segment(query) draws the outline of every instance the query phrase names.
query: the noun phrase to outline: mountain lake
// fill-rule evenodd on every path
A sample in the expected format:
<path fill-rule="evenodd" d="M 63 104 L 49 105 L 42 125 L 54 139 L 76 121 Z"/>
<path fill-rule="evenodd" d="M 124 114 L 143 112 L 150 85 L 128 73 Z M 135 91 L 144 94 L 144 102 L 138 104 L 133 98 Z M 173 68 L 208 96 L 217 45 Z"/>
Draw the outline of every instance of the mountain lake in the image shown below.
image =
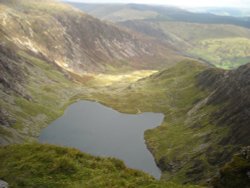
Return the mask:
<path fill-rule="evenodd" d="M 145 130 L 154 128 L 160 125 L 165 115 L 158 113 L 153 113 L 149 112 L 137 114 L 129 114 L 121 113 L 111 108 L 105 106 L 96 102 L 87 101 L 81 100 L 69 106 L 66 110 L 63 116 L 51 123 L 48 127 L 43 129 L 39 138 L 40 143 L 46 143 L 77 148 L 82 151 L 96 156 L 113 157 L 123 160 L 128 167 L 141 170 L 150 174 L 159 180 L 161 172 L 157 166 L 152 155 L 147 148 L 144 139 L 144 132 Z"/>

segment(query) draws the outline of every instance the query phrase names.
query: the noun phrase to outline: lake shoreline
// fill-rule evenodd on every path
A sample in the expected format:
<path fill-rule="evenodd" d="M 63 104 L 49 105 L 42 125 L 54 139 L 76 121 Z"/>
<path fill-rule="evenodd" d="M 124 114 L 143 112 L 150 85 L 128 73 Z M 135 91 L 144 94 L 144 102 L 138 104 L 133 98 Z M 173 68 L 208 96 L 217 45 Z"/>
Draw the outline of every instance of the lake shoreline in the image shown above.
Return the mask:
<path fill-rule="evenodd" d="M 161 175 L 161 171 L 158 166 L 152 153 L 149 149 L 143 134 L 146 130 L 158 127 L 162 122 L 164 118 L 164 115 L 160 113 L 148 112 L 136 114 L 132 114 L 122 113 L 98 101 L 94 100 L 80 100 L 80 99 L 73 103 L 66 108 L 63 115 L 53 122 L 46 128 L 42 130 L 38 141 L 44 141 L 42 138 L 44 130 L 50 130 L 47 134 L 51 142 L 45 142 L 51 144 L 60 145 L 77 148 L 84 152 L 97 156 L 112 157 L 117 158 L 124 161 L 126 165 L 130 168 L 138 169 L 153 175 L 156 179 L 160 179 Z M 87 106 L 91 104 L 95 107 L 102 108 L 106 110 L 105 119 L 111 112 L 111 117 L 117 121 L 116 124 L 112 125 L 109 131 L 105 130 L 107 127 L 101 129 L 105 134 L 98 132 L 98 127 L 97 130 L 93 130 L 93 126 L 98 123 L 93 124 L 89 127 L 85 131 L 81 132 L 81 129 L 86 129 L 81 125 L 77 125 L 75 133 L 72 133 L 73 122 L 78 122 L 75 120 L 70 123 L 66 121 L 64 127 L 68 135 L 64 135 L 62 140 L 58 135 L 63 134 L 62 126 L 56 130 L 54 135 L 49 132 L 51 132 L 50 128 L 55 122 L 60 121 L 66 116 L 71 118 L 70 115 L 72 109 L 75 108 L 79 108 L 81 118 L 87 111 L 81 107 L 77 107 L 77 104 L 83 103 Z M 94 118 L 96 122 L 100 121 L 99 124 L 105 124 L 102 120 L 98 120 L 102 115 L 98 113 L 98 109 L 95 109 L 83 120 L 78 121 L 82 123 L 89 118 L 93 114 L 97 113 L 99 118 Z M 128 126 L 124 125 L 124 121 L 118 118 L 125 118 L 126 121 L 130 122 Z M 131 126 L 132 120 L 136 122 L 141 125 L 136 126 Z M 74 140 L 81 140 L 81 144 L 77 143 L 77 146 L 74 145 Z M 107 137 L 100 142 L 97 142 L 104 134 Z M 143 153 L 140 157 L 136 156 L 139 151 Z M 97 147 L 100 151 L 93 149 L 93 147 Z M 111 155 L 107 155 L 106 151 L 112 153 Z M 157 123 L 153 123 L 151 122 L 156 121 L 152 119 L 157 119 Z M 85 137 L 89 139 L 85 140 L 80 137 Z M 125 136 L 126 130 L 128 134 L 128 137 Z M 106 146 L 114 147 L 113 150 Z M 149 158 L 147 162 L 142 162 L 147 159 L 145 158 Z M 87 110 L 91 110 L 91 106 L 89 106 Z M 110 126 L 110 122 L 108 122 L 106 126 Z M 108 135 L 113 132 L 114 130 L 115 134 Z M 103 151 L 104 155 L 98 152 Z M 139 168 L 133 165 L 142 166 Z M 126 147 L 122 145 L 128 143 Z M 84 150 L 82 145 L 86 145 Z M 126 155 L 128 159 L 123 159 Z M 137 154 L 133 157 L 132 157 L 134 153 Z M 80 131 L 82 135 L 78 135 Z M 148 171 L 144 170 L 148 167 Z M 90 145 L 95 142 L 95 145 Z M 65 126 L 69 124 L 72 126 Z M 102 149 L 106 147 L 107 151 L 104 149 Z M 138 163 L 145 163 L 143 165 Z M 158 170 L 151 170 L 155 168 Z M 115 139 L 119 140 L 114 142 Z M 60 122 L 60 127 L 62 123 Z M 146 121 L 142 119 L 146 119 Z M 122 131 L 121 133 L 118 131 Z M 61 139 L 61 143 L 59 140 Z M 119 139 L 115 138 L 118 137 Z M 96 138 L 97 140 L 93 139 Z"/>

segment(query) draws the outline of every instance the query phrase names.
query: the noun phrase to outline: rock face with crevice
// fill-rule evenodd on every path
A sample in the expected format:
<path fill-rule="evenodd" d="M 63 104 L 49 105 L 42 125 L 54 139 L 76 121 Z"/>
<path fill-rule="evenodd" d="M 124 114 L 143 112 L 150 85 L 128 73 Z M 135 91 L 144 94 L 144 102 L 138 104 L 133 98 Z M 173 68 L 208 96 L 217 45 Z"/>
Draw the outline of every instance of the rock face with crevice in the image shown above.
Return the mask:
<path fill-rule="evenodd" d="M 0 87 L 2 90 L 9 91 L 22 95 L 26 92 L 22 90 L 22 86 L 24 85 L 26 77 L 25 76 L 25 70 L 23 70 L 22 65 L 22 61 L 18 55 L 16 55 L 16 51 L 13 50 L 0 44 Z"/>
<path fill-rule="evenodd" d="M 248 136 L 250 133 L 250 75 L 250 63 L 245 65 L 244 65 L 235 70 L 227 71 L 217 69 L 210 69 L 200 74 L 198 78 L 199 84 L 203 89 L 207 89 L 212 91 L 212 93 L 209 97 L 207 101 L 207 105 L 218 105 L 223 104 L 223 106 L 213 114 L 212 120 L 219 126 L 226 126 L 231 127 L 230 131 L 227 136 L 225 136 L 221 141 L 221 145 L 228 144 L 236 145 L 234 144 L 250 145 L 250 140 Z"/>
<path fill-rule="evenodd" d="M 198 87 L 210 93 L 208 97 L 205 99 L 204 106 L 212 106 L 217 107 L 209 116 L 209 121 L 217 127 L 226 130 L 217 141 L 216 145 L 213 144 L 206 148 L 205 152 L 208 163 L 213 166 L 217 167 L 221 167 L 225 165 L 225 163 L 230 161 L 235 153 L 239 151 L 241 147 L 246 147 L 250 145 L 250 141 L 249 137 L 250 133 L 250 99 L 249 95 L 250 91 L 250 63 L 242 66 L 237 69 L 228 71 L 214 68 L 208 69 L 204 71 L 197 76 L 198 83 Z M 220 133 L 215 133 L 216 134 L 222 134 Z"/>

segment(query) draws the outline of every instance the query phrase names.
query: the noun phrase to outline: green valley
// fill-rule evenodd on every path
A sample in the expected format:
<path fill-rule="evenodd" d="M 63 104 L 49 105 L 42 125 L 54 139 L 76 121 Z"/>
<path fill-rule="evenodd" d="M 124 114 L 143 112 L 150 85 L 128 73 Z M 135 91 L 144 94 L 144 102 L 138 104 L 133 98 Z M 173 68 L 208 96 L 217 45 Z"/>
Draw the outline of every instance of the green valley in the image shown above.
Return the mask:
<path fill-rule="evenodd" d="M 230 69 L 238 67 L 243 64 L 245 64 L 249 62 L 249 54 L 250 50 L 249 48 L 250 40 L 246 38 L 226 38 L 224 39 L 209 39 L 203 40 L 198 42 L 197 47 L 190 49 L 190 53 L 204 58 L 205 59 L 210 62 L 214 62 L 218 68 L 219 67 L 226 69 Z"/>
<path fill-rule="evenodd" d="M 109 5 L 105 6 L 77 4 L 77 6 L 102 19 L 115 22 L 102 21 L 66 4 L 52 0 L 41 1 L 37 0 L 1 0 L 0 5 L 0 153 L 0 180 L 6 181 L 10 187 L 47 187 L 92 188 L 96 187 L 153 188 L 178 188 L 213 187 L 217 188 L 238 187 L 247 188 L 250 184 L 249 154 L 250 90 L 250 31 L 247 26 L 248 20 L 231 17 L 219 17 L 215 15 L 197 14 L 175 8 L 140 5 Z M 159 180 L 144 172 L 129 168 L 119 159 L 102 156 L 93 156 L 77 149 L 39 143 L 38 138 L 42 129 L 64 114 L 67 107 L 80 100 L 95 101 L 122 113 L 137 114 L 148 112 L 162 113 L 164 117 L 162 124 L 144 133 L 145 144 L 162 173 Z"/>
<path fill-rule="evenodd" d="M 131 20 L 133 21 L 121 22 L 121 25 L 145 34 L 152 37 L 156 37 L 158 39 L 163 40 L 167 43 L 173 46 L 180 51 L 180 53 L 206 62 L 212 64 L 217 67 L 225 69 L 231 69 L 236 68 L 249 62 L 249 45 L 250 33 L 249 29 L 231 25 L 204 24 L 196 23 L 175 22 L 171 21 L 151 21 L 143 20 L 145 21 Z"/>

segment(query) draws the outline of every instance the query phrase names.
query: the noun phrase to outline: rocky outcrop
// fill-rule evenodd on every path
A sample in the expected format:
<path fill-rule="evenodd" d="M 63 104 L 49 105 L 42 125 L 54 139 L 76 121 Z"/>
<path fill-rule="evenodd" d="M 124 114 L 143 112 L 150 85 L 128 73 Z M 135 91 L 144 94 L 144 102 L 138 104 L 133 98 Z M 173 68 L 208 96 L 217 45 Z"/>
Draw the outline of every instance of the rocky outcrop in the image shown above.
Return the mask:
<path fill-rule="evenodd" d="M 0 107 L 0 125 L 6 126 L 10 126 L 14 124 L 16 121 L 6 110 Z"/>
<path fill-rule="evenodd" d="M 146 134 L 149 146 L 156 159 L 158 165 L 164 173 L 163 178 L 168 180 L 177 179 L 185 183 L 209 183 L 212 177 L 216 175 L 221 167 L 231 160 L 233 155 L 239 151 L 241 147 L 249 145 L 250 125 L 250 116 L 249 112 L 250 102 L 249 98 L 250 88 L 250 64 L 242 66 L 235 70 L 228 71 L 206 66 L 199 63 L 189 62 L 182 62 L 173 68 L 162 71 L 144 80 L 147 84 L 147 88 L 155 90 L 159 89 L 155 85 L 160 84 L 160 89 L 165 88 L 165 95 L 170 96 L 164 100 L 164 107 L 171 105 L 171 110 L 165 112 L 166 116 L 164 124 L 158 128 L 147 132 Z M 153 83 L 153 87 L 148 87 L 149 83 Z M 177 104 L 182 104 L 185 102 L 181 107 Z M 160 103 L 156 109 L 161 107 Z M 191 71 L 197 70 L 196 73 Z"/>
<path fill-rule="evenodd" d="M 250 133 L 250 99 L 249 95 L 250 91 L 250 63 L 237 68 L 237 69 L 228 71 L 212 68 L 214 69 L 209 69 L 202 72 L 197 76 L 198 86 L 200 89 L 205 90 L 210 94 L 205 100 L 204 106 L 217 106 L 216 110 L 213 111 L 209 116 L 210 124 L 214 124 L 218 128 L 223 129 L 227 131 L 221 135 L 216 144 L 212 144 L 206 149 L 205 154 L 208 163 L 213 166 L 218 167 L 224 166 L 226 162 L 230 161 L 233 155 L 238 152 L 241 147 L 250 145 L 250 141 L 249 137 Z M 240 186 L 231 186 L 234 187 L 242 187 Z M 214 186 L 217 187 L 224 187 L 222 186 Z M 220 133 L 213 133 L 216 134 L 222 134 Z M 230 178 L 235 179 L 233 176 Z"/>
<path fill-rule="evenodd" d="M 221 69 L 215 68 L 212 68 L 205 70 L 197 76 L 197 80 L 199 88 L 203 90 L 210 90 L 218 88 L 221 83 L 222 79 L 223 81 L 224 75 L 225 75 L 227 71 Z"/>
<path fill-rule="evenodd" d="M 212 184 L 214 188 L 226 188 L 224 187 L 230 188 L 234 188 L 238 187 L 243 188 L 249 188 L 250 186 L 250 146 L 241 149 L 241 151 L 233 157 L 233 159 L 223 167 L 220 170 L 219 175 L 213 178 L 212 180 Z"/>
<path fill-rule="evenodd" d="M 14 50 L 10 48 L 4 46 L 0 44 L 0 87 L 3 91 L 8 92 L 14 92 L 23 95 L 25 95 L 23 89 L 22 91 L 22 86 L 25 82 L 26 77 L 25 76 L 25 72 L 26 72 L 22 67 L 22 63 L 23 63 Z"/>
<path fill-rule="evenodd" d="M 211 119 L 219 126 L 227 126 L 231 127 L 229 133 L 221 142 L 222 145 L 233 144 L 246 145 L 250 144 L 249 134 L 250 136 L 250 95 L 249 97 L 250 89 L 250 63 L 245 65 L 244 65 L 235 70 L 228 71 L 224 71 L 217 69 L 210 69 L 202 73 L 198 76 L 199 84 L 201 88 L 213 91 L 207 101 L 207 105 L 221 105 L 222 107 L 212 115 Z"/>
<path fill-rule="evenodd" d="M 8 183 L 2 180 L 0 180 L 0 188 L 8 188 L 9 187 Z"/>

